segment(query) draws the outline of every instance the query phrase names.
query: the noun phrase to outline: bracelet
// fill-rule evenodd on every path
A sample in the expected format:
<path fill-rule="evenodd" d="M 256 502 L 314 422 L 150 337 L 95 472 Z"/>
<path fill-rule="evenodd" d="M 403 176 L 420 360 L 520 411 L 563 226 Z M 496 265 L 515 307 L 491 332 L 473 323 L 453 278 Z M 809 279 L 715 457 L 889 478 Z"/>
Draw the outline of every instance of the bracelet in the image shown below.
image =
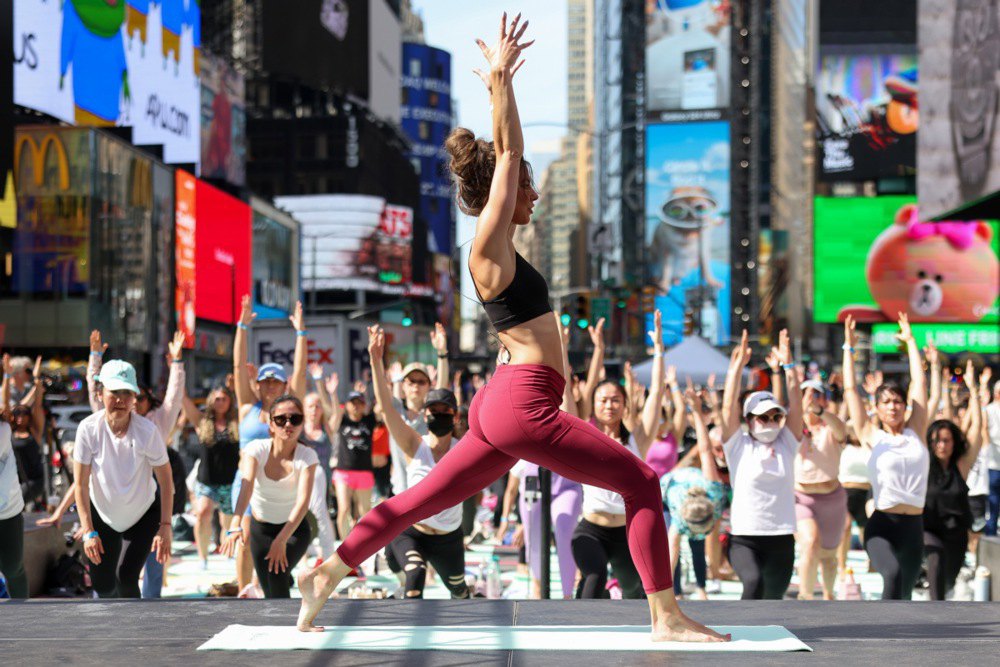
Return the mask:
<path fill-rule="evenodd" d="M 90 356 L 101 358 L 104 354 L 98 351 L 92 351 L 94 350 L 90 351 Z"/>
<path fill-rule="evenodd" d="M 441 354 L 443 353 L 438 353 L 437 356 L 438 359 L 444 359 L 448 358 L 449 355 L 447 353 Z"/>
<path fill-rule="evenodd" d="M 654 351 L 653 356 L 655 358 L 662 358 L 665 354 L 661 351 Z"/>
<path fill-rule="evenodd" d="M 99 536 L 99 533 L 95 530 L 92 530 L 84 535 L 83 537 L 84 541 L 100 537 Z"/>
<path fill-rule="evenodd" d="M 786 371 L 793 370 L 797 367 L 795 363 L 788 363 L 782 365 L 782 369 Z"/>
<path fill-rule="evenodd" d="M 242 527 L 234 529 L 228 530 L 227 529 L 226 534 L 227 536 L 233 534 L 242 533 Z"/>
<path fill-rule="evenodd" d="M 842 345 L 842 350 L 851 352 L 852 354 L 856 351 L 855 350 L 852 346 L 846 343 Z"/>
<path fill-rule="evenodd" d="M 249 328 L 244 323 L 240 322 L 237 323 L 237 328 L 241 330 L 246 330 Z"/>
<path fill-rule="evenodd" d="M 181 359 L 173 359 L 172 362 L 174 364 L 183 364 L 183 360 Z"/>
<path fill-rule="evenodd" d="M 296 332 L 296 336 L 305 336 L 308 334 L 308 330 L 303 329 L 305 330 L 297 330 Z"/>
<path fill-rule="evenodd" d="M 315 375 L 310 377 L 316 382 L 320 382 L 322 379 L 322 375 Z"/>
<path fill-rule="evenodd" d="M 162 521 L 158 524 L 161 526 L 172 526 L 172 522 L 164 522 Z"/>

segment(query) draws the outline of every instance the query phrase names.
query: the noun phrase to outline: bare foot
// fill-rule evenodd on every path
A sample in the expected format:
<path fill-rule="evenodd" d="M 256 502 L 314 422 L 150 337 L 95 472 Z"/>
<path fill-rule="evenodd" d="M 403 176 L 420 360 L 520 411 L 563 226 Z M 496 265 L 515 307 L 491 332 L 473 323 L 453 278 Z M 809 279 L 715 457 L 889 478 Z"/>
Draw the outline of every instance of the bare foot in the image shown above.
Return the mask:
<path fill-rule="evenodd" d="M 652 641 L 657 642 L 670 641 L 706 643 L 726 642 L 732 640 L 730 635 L 722 635 L 688 618 L 681 613 L 662 617 L 652 631 Z"/>
<path fill-rule="evenodd" d="M 299 576 L 297 582 L 302 598 L 302 602 L 297 622 L 297 629 L 302 632 L 324 632 L 324 626 L 316 626 L 312 623 L 333 591 L 334 586 L 329 577 L 323 574 L 320 568 L 315 568 Z"/>
<path fill-rule="evenodd" d="M 706 601 L 709 599 L 706 590 L 701 588 L 697 588 L 694 594 L 694 599 L 702 601 Z"/>

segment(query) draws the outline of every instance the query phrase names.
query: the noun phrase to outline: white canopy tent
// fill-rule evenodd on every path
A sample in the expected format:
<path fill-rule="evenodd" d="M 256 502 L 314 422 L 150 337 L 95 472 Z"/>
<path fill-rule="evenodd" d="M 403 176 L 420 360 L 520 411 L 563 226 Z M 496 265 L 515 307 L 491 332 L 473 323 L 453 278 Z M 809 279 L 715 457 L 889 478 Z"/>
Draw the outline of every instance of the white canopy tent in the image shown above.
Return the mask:
<path fill-rule="evenodd" d="M 705 385 L 710 375 L 714 373 L 716 377 L 716 385 L 721 388 L 724 383 L 729 364 L 729 357 L 715 348 L 704 339 L 691 335 L 665 353 L 664 361 L 665 366 L 676 366 L 678 382 L 684 387 L 688 376 L 696 384 Z M 653 360 L 649 359 L 633 367 L 639 381 L 646 386 L 650 386 Z M 744 368 L 744 383 L 749 379 L 749 372 Z"/>

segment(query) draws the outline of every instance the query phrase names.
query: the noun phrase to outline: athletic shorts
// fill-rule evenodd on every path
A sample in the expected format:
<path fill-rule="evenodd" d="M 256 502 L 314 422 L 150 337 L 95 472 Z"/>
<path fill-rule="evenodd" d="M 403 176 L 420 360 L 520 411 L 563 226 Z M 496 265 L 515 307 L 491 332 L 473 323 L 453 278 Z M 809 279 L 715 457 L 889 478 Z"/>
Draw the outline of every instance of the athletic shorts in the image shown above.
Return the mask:
<path fill-rule="evenodd" d="M 351 490 L 371 490 L 374 486 L 374 475 L 372 471 L 368 470 L 349 470 L 335 469 L 333 473 L 334 483 L 348 486 Z"/>
<path fill-rule="evenodd" d="M 981 532 L 985 529 L 988 500 L 989 495 L 969 495 L 968 500 L 972 515 L 973 522 L 972 523 L 971 531 L 976 533 Z"/>
<path fill-rule="evenodd" d="M 217 504 L 221 512 L 228 515 L 233 513 L 232 499 L 233 485 L 229 484 L 223 485 L 209 485 L 196 481 L 194 487 L 195 496 L 208 498 Z"/>

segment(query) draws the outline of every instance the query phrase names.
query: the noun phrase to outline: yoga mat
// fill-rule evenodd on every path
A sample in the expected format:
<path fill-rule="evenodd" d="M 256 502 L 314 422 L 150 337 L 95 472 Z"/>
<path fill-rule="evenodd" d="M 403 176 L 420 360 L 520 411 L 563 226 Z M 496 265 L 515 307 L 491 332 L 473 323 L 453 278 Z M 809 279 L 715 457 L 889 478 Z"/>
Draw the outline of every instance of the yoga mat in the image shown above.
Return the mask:
<path fill-rule="evenodd" d="M 231 625 L 200 646 L 198 650 L 353 650 L 358 651 L 427 650 L 484 651 L 488 650 L 635 651 L 670 651 L 703 652 L 731 651 L 764 652 L 812 651 L 809 647 L 783 626 L 714 626 L 719 633 L 732 633 L 733 639 L 727 643 L 709 643 L 651 642 L 648 626 L 383 626 L 372 627 L 352 626 L 327 626 L 324 633 L 301 633 L 291 626 L 261 626 Z"/>

